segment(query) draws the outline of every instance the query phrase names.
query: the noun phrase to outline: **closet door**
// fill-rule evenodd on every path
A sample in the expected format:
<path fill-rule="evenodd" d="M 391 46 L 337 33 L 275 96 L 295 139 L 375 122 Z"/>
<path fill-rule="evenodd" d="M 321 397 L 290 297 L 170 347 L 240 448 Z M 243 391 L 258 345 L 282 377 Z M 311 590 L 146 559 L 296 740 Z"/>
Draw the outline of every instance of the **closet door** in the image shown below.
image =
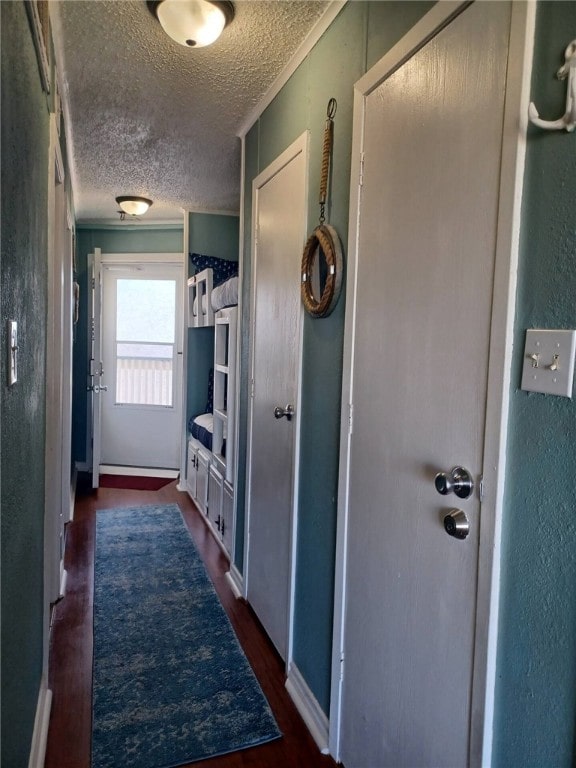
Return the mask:
<path fill-rule="evenodd" d="M 472 683 L 486 620 L 477 610 L 481 528 L 490 527 L 490 503 L 481 504 L 480 477 L 492 471 L 483 465 L 489 355 L 505 93 L 511 9 L 509 3 L 474 3 L 397 66 L 388 59 L 385 75 L 364 98 L 361 115 L 364 174 L 358 213 L 354 295 L 349 294 L 347 323 L 353 329 L 351 387 L 353 427 L 349 435 L 349 475 L 341 760 L 348 768 L 480 765 L 470 734 L 479 731 Z M 458 465 L 468 469 L 475 485 L 458 496 L 434 477 Z M 468 518 L 468 536 L 455 537 L 450 515 Z"/>
<path fill-rule="evenodd" d="M 300 362 L 301 310 L 299 287 L 301 253 L 305 238 L 306 186 L 306 135 L 296 142 L 254 181 L 254 233 L 252 373 L 253 389 L 250 418 L 248 558 L 247 577 L 248 599 L 283 659 L 287 660 L 292 572 L 291 562 L 294 495 L 298 417 L 275 417 L 275 408 L 291 405 L 297 415 Z"/>

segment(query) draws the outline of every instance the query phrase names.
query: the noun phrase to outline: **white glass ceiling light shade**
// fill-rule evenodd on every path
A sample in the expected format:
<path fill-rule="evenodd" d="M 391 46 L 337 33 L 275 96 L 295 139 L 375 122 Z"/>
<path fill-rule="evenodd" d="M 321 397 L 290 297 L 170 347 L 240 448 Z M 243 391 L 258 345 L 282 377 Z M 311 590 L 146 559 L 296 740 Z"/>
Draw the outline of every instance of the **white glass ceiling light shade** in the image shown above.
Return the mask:
<path fill-rule="evenodd" d="M 150 206 L 152 205 L 152 201 L 146 198 L 133 196 L 122 196 L 116 198 L 116 201 L 124 213 L 133 216 L 137 216 L 145 214 Z"/>
<path fill-rule="evenodd" d="M 234 8 L 231 2 L 220 2 L 216 0 L 162 0 L 154 4 L 154 12 L 164 30 L 173 40 L 186 47 L 203 47 L 212 44 L 220 35 L 227 24 L 232 20 L 234 13 Z"/>

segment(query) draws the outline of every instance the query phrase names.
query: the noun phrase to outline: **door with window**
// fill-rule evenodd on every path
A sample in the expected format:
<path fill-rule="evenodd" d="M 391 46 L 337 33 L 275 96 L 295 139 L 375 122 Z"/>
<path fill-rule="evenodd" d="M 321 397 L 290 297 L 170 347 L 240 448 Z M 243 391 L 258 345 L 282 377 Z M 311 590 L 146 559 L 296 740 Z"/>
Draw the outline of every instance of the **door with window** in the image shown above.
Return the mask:
<path fill-rule="evenodd" d="M 180 442 L 182 427 L 182 326 L 183 267 L 181 263 L 117 262 L 103 254 L 101 265 L 102 287 L 102 371 L 99 391 L 101 414 L 100 464 L 157 468 L 178 468 L 180 460 Z"/>

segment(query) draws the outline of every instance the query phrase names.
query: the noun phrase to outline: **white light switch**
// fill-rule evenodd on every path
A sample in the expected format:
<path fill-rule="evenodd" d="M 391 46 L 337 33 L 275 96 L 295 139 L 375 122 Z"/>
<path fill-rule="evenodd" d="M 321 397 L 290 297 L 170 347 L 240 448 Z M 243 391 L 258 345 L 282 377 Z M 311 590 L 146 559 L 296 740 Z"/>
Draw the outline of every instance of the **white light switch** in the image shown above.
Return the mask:
<path fill-rule="evenodd" d="M 8 382 L 9 386 L 13 385 L 17 380 L 17 354 L 18 350 L 17 327 L 17 321 L 8 321 L 8 332 L 7 336 L 8 344 Z"/>
<path fill-rule="evenodd" d="M 564 396 L 572 398 L 575 355 L 576 351 L 576 330 L 552 330 L 532 329 L 526 331 L 526 338 L 521 389 L 529 391 Z"/>

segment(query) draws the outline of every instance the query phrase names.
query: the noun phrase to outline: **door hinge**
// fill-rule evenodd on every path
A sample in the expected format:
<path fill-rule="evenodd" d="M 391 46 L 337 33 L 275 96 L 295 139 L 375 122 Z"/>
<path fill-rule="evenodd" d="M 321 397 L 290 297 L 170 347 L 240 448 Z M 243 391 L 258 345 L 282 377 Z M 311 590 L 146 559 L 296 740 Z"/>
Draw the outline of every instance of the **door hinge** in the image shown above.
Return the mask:
<path fill-rule="evenodd" d="M 479 498 L 480 502 L 483 502 L 484 498 L 484 482 L 483 477 L 481 474 L 479 481 Z"/>
<path fill-rule="evenodd" d="M 253 379 L 251 379 L 250 388 L 250 397 L 253 398 L 254 398 L 255 394 L 255 380 Z"/>
<path fill-rule="evenodd" d="M 359 186 L 362 187 L 364 182 L 364 170 L 365 154 L 363 151 L 360 156 L 360 165 L 359 182 Z"/>
<path fill-rule="evenodd" d="M 95 288 L 95 279 L 93 276 L 91 279 L 91 289 L 94 290 Z"/>
<path fill-rule="evenodd" d="M 340 681 L 343 681 L 344 677 L 344 665 L 345 657 L 343 652 L 341 652 L 340 659 L 340 671 L 339 673 Z"/>
<path fill-rule="evenodd" d="M 353 403 L 349 403 L 349 414 L 348 418 L 349 424 L 349 434 L 352 435 L 353 431 L 353 416 L 354 408 Z"/>

